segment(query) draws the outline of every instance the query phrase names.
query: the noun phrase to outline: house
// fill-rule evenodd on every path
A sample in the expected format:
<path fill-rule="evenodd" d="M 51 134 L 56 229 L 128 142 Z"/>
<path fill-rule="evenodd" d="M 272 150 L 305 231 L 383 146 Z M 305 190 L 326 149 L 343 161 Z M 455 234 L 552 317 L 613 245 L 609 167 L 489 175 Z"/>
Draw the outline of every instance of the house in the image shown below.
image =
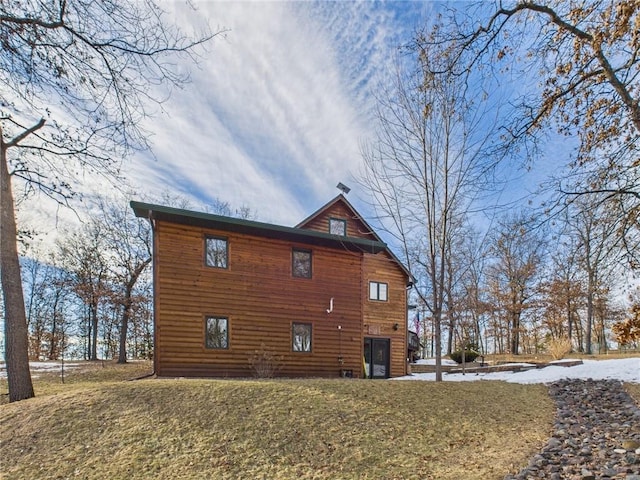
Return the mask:
<path fill-rule="evenodd" d="M 409 272 L 341 194 L 293 228 L 131 201 L 135 214 L 150 221 L 153 229 L 154 249 L 155 372 L 161 376 L 191 376 L 239 377 L 254 375 L 250 359 L 259 350 L 276 356 L 278 366 L 277 376 L 352 377 L 386 378 L 405 375 L 407 354 L 407 290 L 411 285 Z"/>

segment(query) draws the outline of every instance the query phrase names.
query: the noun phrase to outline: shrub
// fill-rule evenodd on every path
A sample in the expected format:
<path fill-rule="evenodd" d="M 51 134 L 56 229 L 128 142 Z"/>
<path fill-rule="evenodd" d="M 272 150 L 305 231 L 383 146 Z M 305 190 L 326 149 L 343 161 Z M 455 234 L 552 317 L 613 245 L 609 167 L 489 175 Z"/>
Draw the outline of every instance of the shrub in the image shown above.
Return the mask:
<path fill-rule="evenodd" d="M 249 358 L 249 362 L 254 372 L 254 376 L 258 378 L 273 378 L 277 372 L 282 366 L 283 357 L 280 355 L 276 355 L 268 350 L 262 342 L 260 349 L 255 351 Z"/>
<path fill-rule="evenodd" d="M 568 337 L 564 336 L 556 338 L 551 338 L 548 342 L 547 350 L 554 360 L 560 360 L 564 358 L 567 354 L 571 352 L 572 348 L 571 341 Z"/>
<path fill-rule="evenodd" d="M 480 355 L 478 351 L 472 350 L 464 350 L 464 357 L 465 362 L 472 362 Z M 449 355 L 452 360 L 459 364 L 463 363 L 463 350 L 458 350 L 453 352 Z"/>

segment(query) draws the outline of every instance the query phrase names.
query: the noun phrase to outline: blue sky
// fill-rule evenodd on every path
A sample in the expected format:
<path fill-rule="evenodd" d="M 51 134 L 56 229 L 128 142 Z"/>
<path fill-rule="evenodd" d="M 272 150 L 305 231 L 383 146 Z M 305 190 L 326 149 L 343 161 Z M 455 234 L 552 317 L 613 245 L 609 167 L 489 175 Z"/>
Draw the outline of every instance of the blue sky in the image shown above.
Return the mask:
<path fill-rule="evenodd" d="M 234 207 L 247 206 L 262 221 L 293 226 L 339 193 L 335 186 L 340 181 L 353 188 L 348 199 L 370 220 L 371 213 L 366 205 L 367 195 L 354 180 L 362 166 L 361 146 L 375 139 L 375 96 L 381 86 L 389 83 L 394 70 L 398 46 L 408 42 L 415 31 L 427 24 L 445 2 L 278 2 L 194 1 L 197 10 L 190 9 L 185 0 L 162 2 L 169 15 L 185 32 L 198 31 L 206 20 L 213 29 L 225 29 L 227 33 L 214 39 L 201 54 L 198 65 L 178 64 L 179 68 L 189 68 L 192 81 L 182 89 L 175 90 L 154 117 L 147 120 L 144 126 L 151 134 L 152 153 L 139 153 L 125 163 L 124 171 L 135 192 L 131 199 L 158 197 L 164 192 L 186 197 L 196 210 L 216 199 L 228 202 Z M 35 219 L 42 228 L 41 211 L 48 210 L 50 219 L 78 222 L 72 212 L 56 210 L 55 215 L 41 198 L 32 209 L 22 209 L 21 214 L 28 223 Z M 95 178 L 87 175 L 83 189 L 87 195 L 109 191 L 111 186 L 99 186 Z M 518 188 L 525 194 L 537 186 L 528 173 L 519 173 Z"/>
<path fill-rule="evenodd" d="M 373 140 L 374 131 L 374 93 L 379 85 L 386 82 L 392 69 L 397 46 L 407 40 L 417 25 L 423 25 L 434 4 L 419 2 L 367 3 L 339 2 L 196 2 L 198 12 L 191 11 L 181 2 L 172 2 L 171 6 L 178 22 L 187 30 L 206 17 L 211 26 L 229 29 L 224 37 L 213 40 L 197 67 L 191 69 L 192 83 L 174 93 L 164 107 L 164 113 L 155 117 L 147 127 L 153 132 L 152 144 L 155 156 L 139 155 L 130 163 L 131 179 L 142 193 L 155 194 L 164 189 L 192 198 L 195 204 L 206 203 L 216 197 L 235 206 L 247 205 L 264 221 L 292 226 L 337 194 L 336 184 L 341 181 L 354 188 L 349 198 L 356 204 L 367 194 L 358 190 L 353 179 L 361 166 L 360 144 Z"/>

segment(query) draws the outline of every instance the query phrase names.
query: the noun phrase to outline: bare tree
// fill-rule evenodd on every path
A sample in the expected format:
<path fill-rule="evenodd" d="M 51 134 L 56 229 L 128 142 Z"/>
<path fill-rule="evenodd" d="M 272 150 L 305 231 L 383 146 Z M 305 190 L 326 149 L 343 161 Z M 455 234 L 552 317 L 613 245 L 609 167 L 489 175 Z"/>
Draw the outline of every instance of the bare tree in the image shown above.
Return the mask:
<path fill-rule="evenodd" d="M 640 203 L 640 177 L 637 160 L 640 150 L 640 2 L 633 0 L 603 1 L 599 0 L 516 0 L 466 4 L 462 10 L 449 9 L 449 16 L 440 23 L 442 35 L 427 44 L 447 49 L 451 62 L 436 73 L 445 75 L 464 74 L 470 70 L 493 75 L 500 81 L 512 82 L 515 77 L 522 81 L 503 94 L 515 108 L 501 122 L 501 144 L 504 149 L 530 161 L 548 139 L 548 133 L 556 131 L 576 149 L 563 162 L 573 177 L 571 185 L 566 185 L 567 174 L 563 172 L 556 183 L 563 194 L 571 196 L 589 194 L 604 203 L 614 200 L 622 204 L 617 214 L 628 218 L 627 227 L 619 230 L 619 236 L 633 235 L 626 245 L 631 249 L 636 249 Z"/>
<path fill-rule="evenodd" d="M 31 254 L 36 254 L 34 258 L 23 258 L 22 265 L 23 279 L 26 290 L 25 295 L 29 333 L 29 357 L 35 360 L 57 360 L 63 351 L 66 343 L 65 332 L 68 323 L 67 312 L 70 294 L 66 280 L 66 273 L 56 265 L 56 258 L 52 255 L 45 258 L 37 258 L 37 252 L 32 250 Z"/>
<path fill-rule="evenodd" d="M 542 264 L 545 245 L 541 235 L 530 227 L 529 221 L 524 214 L 514 214 L 506 217 L 500 224 L 492 243 L 491 252 L 494 260 L 489 269 L 489 274 L 494 286 L 493 293 L 496 309 L 502 312 L 506 325 L 507 342 L 510 353 L 517 355 L 520 351 L 520 336 L 523 327 L 522 320 L 525 310 L 530 307 L 530 303 L 536 291 L 536 283 Z"/>
<path fill-rule="evenodd" d="M 559 219 L 556 237 L 555 248 L 550 248 L 549 262 L 547 266 L 548 274 L 541 286 L 543 316 L 551 339 L 568 338 L 572 345 L 578 347 L 582 352 L 583 331 L 579 313 L 583 308 L 585 297 L 579 259 L 579 248 L 580 242 L 569 224 L 572 213 L 569 209 L 565 209 Z"/>
<path fill-rule="evenodd" d="M 469 229 L 462 235 L 463 241 L 461 255 L 458 260 L 464 266 L 459 281 L 459 289 L 458 298 L 452 308 L 459 310 L 461 317 L 466 318 L 466 327 L 468 331 L 465 337 L 471 339 L 472 343 L 476 344 L 482 353 L 488 352 L 486 333 L 486 316 L 491 311 L 486 296 L 486 262 L 488 246 L 476 230 Z"/>
<path fill-rule="evenodd" d="M 133 314 L 135 305 L 134 293 L 137 283 L 152 259 L 152 241 L 150 225 L 135 218 L 126 201 L 108 201 L 101 199 L 98 203 L 98 214 L 94 217 L 93 222 L 98 223 L 109 258 L 108 263 L 114 285 L 116 302 L 121 306 L 119 337 L 118 363 L 127 363 L 127 341 L 129 324 Z"/>
<path fill-rule="evenodd" d="M 363 152 L 366 166 L 362 182 L 371 194 L 380 219 L 399 244 L 411 273 L 418 281 L 415 291 L 431 317 L 434 327 L 436 367 L 436 380 L 442 380 L 441 358 L 442 354 L 442 325 L 447 289 L 450 285 L 448 265 L 456 232 L 464 225 L 466 213 L 484 179 L 489 168 L 487 159 L 482 155 L 485 137 L 476 135 L 480 125 L 488 120 L 482 105 L 467 97 L 467 78 L 455 76 L 435 77 L 431 72 L 448 59 L 423 49 L 422 42 L 416 41 L 409 49 L 406 66 L 399 66 L 393 90 L 384 93 L 379 103 L 378 114 L 379 129 L 377 141 Z"/>
<path fill-rule="evenodd" d="M 444 294 L 444 311 L 446 312 L 447 328 L 446 352 L 449 356 L 457 348 L 464 348 L 460 343 L 476 343 L 478 338 L 473 319 L 474 315 L 469 311 L 466 297 L 470 271 L 474 267 L 469 263 L 471 250 L 473 246 L 468 243 L 476 234 L 465 216 L 461 214 L 456 225 L 451 225 L 451 239 L 448 243 L 446 259 L 446 277 L 447 281 Z"/>
<path fill-rule="evenodd" d="M 585 279 L 586 314 L 585 323 L 584 348 L 586 353 L 592 354 L 592 336 L 597 303 L 604 301 L 600 298 L 608 291 L 607 281 L 620 254 L 620 238 L 617 234 L 620 223 L 619 219 L 609 214 L 607 206 L 589 201 L 586 197 L 572 201 L 568 223 L 578 241 L 577 248 L 577 258 Z"/>
<path fill-rule="evenodd" d="M 0 224 L 2 229 L 0 247 L 1 275 L 5 312 L 6 355 L 10 402 L 34 396 L 28 365 L 27 346 L 27 330 L 16 239 L 17 231 L 13 182 L 21 182 L 23 192 L 28 193 L 38 190 L 64 204 L 75 193 L 71 181 L 79 169 L 105 176 L 117 175 L 121 160 L 134 148 L 147 148 L 146 133 L 141 126 L 141 120 L 166 98 L 169 87 L 182 85 L 187 79 L 174 60 L 178 57 L 193 57 L 194 48 L 214 37 L 208 30 L 194 40 L 164 21 L 165 13 L 151 0 L 131 3 L 120 0 L 37 0 L 30 2 L 7 0 L 0 4 L 0 167 L 1 193 Z"/>
<path fill-rule="evenodd" d="M 110 273 L 102 230 L 100 225 L 94 224 L 85 224 L 83 228 L 59 239 L 58 244 L 59 254 L 63 267 L 71 276 L 71 283 L 73 290 L 84 306 L 85 310 L 83 317 L 86 324 L 86 358 L 93 361 L 98 360 L 98 346 L 99 324 L 101 306 L 109 302 L 112 294 L 112 286 L 110 280 Z"/>
<path fill-rule="evenodd" d="M 553 339 L 567 338 L 572 341 L 576 337 L 581 346 L 581 330 L 579 326 L 578 310 L 582 303 L 582 291 L 581 284 L 575 277 L 575 264 L 565 258 L 553 257 L 552 264 L 552 277 L 544 281 L 541 287 L 543 318 L 549 335 Z"/>

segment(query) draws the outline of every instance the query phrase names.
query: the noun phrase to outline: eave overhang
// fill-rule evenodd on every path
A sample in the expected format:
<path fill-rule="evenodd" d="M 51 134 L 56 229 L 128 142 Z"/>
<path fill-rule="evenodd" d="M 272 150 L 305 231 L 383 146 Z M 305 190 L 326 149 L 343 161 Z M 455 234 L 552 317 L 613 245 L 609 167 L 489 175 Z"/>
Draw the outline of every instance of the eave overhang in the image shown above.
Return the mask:
<path fill-rule="evenodd" d="M 378 253 L 388 250 L 387 245 L 380 241 L 361 238 L 339 236 L 315 231 L 289 227 L 211 214 L 146 203 L 131 201 L 130 204 L 136 216 L 154 221 L 160 221 L 252 236 L 292 242 L 293 243 L 346 250 L 355 252 Z"/>

